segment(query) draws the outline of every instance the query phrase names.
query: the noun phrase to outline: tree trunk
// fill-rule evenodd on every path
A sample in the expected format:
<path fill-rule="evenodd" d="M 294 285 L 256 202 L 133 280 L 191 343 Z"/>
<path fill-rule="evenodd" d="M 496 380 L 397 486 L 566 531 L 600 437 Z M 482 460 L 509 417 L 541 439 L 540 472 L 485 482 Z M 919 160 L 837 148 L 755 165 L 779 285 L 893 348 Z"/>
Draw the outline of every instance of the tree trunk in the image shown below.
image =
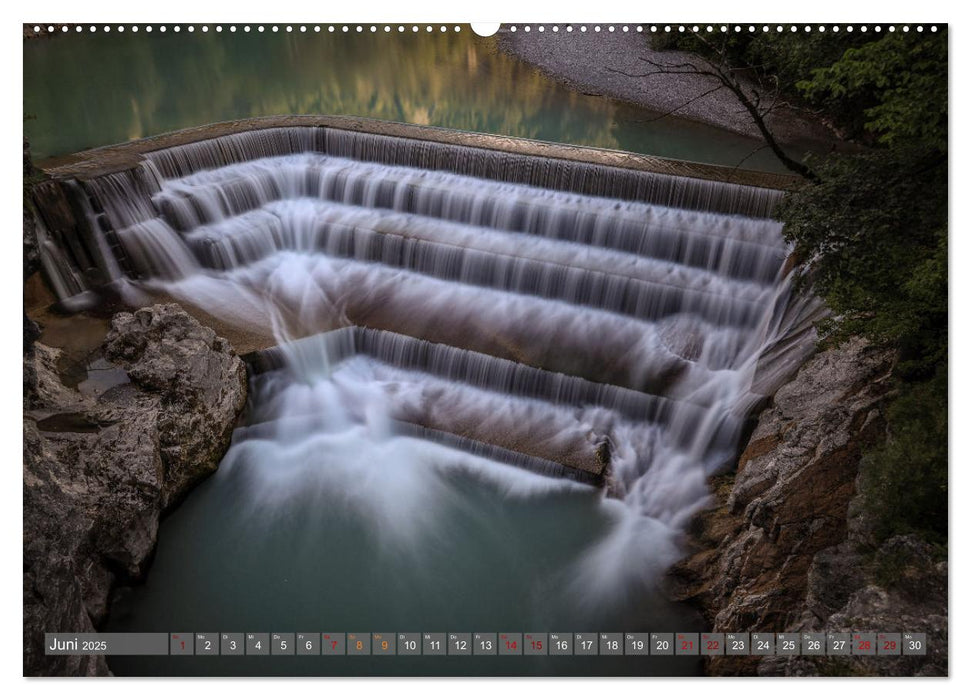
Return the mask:
<path fill-rule="evenodd" d="M 776 156 L 788 169 L 814 183 L 818 183 L 820 180 L 813 170 L 803 163 L 796 160 L 787 155 L 768 128 L 762 115 L 740 87 L 725 78 L 721 78 L 722 82 L 732 91 L 750 114 L 768 146 Z"/>

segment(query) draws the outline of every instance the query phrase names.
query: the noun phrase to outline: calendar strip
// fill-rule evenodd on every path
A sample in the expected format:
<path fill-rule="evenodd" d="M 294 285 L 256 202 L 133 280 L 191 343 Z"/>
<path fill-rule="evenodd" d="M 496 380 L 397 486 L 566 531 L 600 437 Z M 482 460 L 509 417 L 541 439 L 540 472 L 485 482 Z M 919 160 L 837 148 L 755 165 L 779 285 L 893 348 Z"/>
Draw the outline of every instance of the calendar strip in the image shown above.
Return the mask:
<path fill-rule="evenodd" d="M 45 633 L 45 651 L 46 655 L 160 655 L 183 656 L 604 656 L 922 656 L 927 654 L 927 633 L 892 632 L 716 633 L 681 632 L 673 633 L 626 632 L 475 632 L 409 632 L 195 633 Z"/>

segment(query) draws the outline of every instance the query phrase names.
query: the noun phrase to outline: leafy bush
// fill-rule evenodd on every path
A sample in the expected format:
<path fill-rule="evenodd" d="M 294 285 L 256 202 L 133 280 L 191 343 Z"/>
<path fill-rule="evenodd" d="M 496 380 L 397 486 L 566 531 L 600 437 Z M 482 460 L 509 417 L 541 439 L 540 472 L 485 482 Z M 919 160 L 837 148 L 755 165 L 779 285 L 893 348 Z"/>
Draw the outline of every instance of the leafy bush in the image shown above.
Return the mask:
<path fill-rule="evenodd" d="M 873 134 L 877 142 L 891 147 L 900 146 L 909 147 L 920 144 L 938 151 L 947 151 L 947 37 L 945 31 L 931 37 L 922 36 L 915 33 L 887 33 L 882 38 L 846 50 L 842 57 L 831 65 L 811 70 L 812 78 L 796 82 L 796 86 L 811 103 L 826 107 L 828 111 L 841 116 L 844 121 L 854 124 L 854 135 Z"/>
<path fill-rule="evenodd" d="M 947 381 L 948 343 L 948 237 L 947 202 L 948 95 L 947 28 L 934 34 L 902 33 L 729 33 L 715 35 L 670 33 L 651 40 L 656 48 L 689 50 L 748 75 L 762 89 L 776 89 L 818 112 L 868 149 L 857 155 L 831 155 L 811 164 L 812 181 L 786 197 L 778 214 L 800 260 L 805 263 L 802 282 L 824 298 L 834 315 L 821 328 L 827 343 L 836 344 L 856 334 L 898 349 L 896 371 L 899 394 L 887 411 L 888 440 L 863 459 L 863 493 L 881 538 L 917 532 L 933 543 L 947 541 L 948 404 Z"/>
<path fill-rule="evenodd" d="M 948 394 L 946 365 L 941 365 L 933 378 L 925 382 L 904 384 L 900 395 L 887 412 L 892 433 L 885 445 L 865 456 L 862 467 L 862 491 L 867 510 L 875 516 L 878 538 L 883 539 L 899 534 L 919 534 L 929 542 L 945 544 L 948 536 Z"/>
<path fill-rule="evenodd" d="M 944 545 L 948 536 L 948 398 L 947 43 L 946 30 L 933 37 L 893 34 L 847 49 L 837 62 L 814 70 L 796 86 L 809 102 L 823 107 L 874 148 L 859 156 L 832 156 L 815 168 L 820 180 L 788 196 L 780 212 L 787 236 L 810 269 L 806 279 L 826 300 L 835 315 L 824 329 L 833 343 L 857 334 L 898 348 L 896 371 L 899 394 L 887 410 L 888 436 L 885 444 L 866 455 L 861 466 L 863 497 L 881 540 L 899 534 L 917 534 L 929 541 Z"/>
<path fill-rule="evenodd" d="M 947 149 L 947 28 L 933 34 L 904 33 L 790 32 L 730 32 L 714 35 L 674 32 L 654 35 L 650 40 L 655 49 L 691 51 L 715 63 L 727 63 L 743 71 L 764 90 L 778 89 L 789 101 L 796 101 L 826 117 L 851 139 L 890 146 L 928 143 L 938 150 Z"/>
<path fill-rule="evenodd" d="M 835 315 L 822 328 L 834 343 L 855 335 L 865 335 L 877 342 L 897 344 L 901 351 L 900 375 L 923 380 L 947 359 L 947 159 L 932 151 L 895 149 L 875 151 L 864 155 L 832 157 L 816 168 L 821 181 L 788 195 L 778 213 L 787 239 L 794 243 L 798 258 L 809 263 L 805 280 L 824 298 Z"/>

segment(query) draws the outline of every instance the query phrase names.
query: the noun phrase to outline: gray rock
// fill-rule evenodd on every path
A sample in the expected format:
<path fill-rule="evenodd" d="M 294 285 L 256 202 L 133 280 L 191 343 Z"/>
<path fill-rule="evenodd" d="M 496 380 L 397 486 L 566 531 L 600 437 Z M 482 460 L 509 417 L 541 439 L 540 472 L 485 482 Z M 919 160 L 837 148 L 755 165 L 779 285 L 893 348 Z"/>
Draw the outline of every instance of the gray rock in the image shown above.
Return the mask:
<path fill-rule="evenodd" d="M 162 414 L 159 419 L 159 446 L 166 469 L 163 507 L 167 507 L 187 488 L 214 469 L 229 443 L 234 422 L 245 401 L 246 373 L 244 364 L 228 343 L 211 329 L 203 326 L 176 305 L 157 305 L 131 313 L 119 313 L 113 318 L 105 342 L 105 355 L 108 360 L 122 366 L 140 389 L 158 396 L 162 404 Z"/>
<path fill-rule="evenodd" d="M 63 385 L 56 371 L 58 351 L 37 343 L 32 361 L 37 379 L 37 396 L 24 421 L 24 674 L 29 675 L 99 675 L 109 673 L 103 657 L 43 656 L 43 631 L 93 631 L 104 618 L 112 586 L 142 577 L 154 549 L 160 516 L 218 466 L 246 397 L 246 368 L 227 342 L 174 305 L 158 306 L 115 315 L 105 343 L 105 354 L 127 371 L 132 383 L 112 388 L 93 399 Z"/>
<path fill-rule="evenodd" d="M 946 672 L 947 589 L 946 564 L 935 563 L 930 547 L 916 538 L 892 538 L 871 555 L 860 554 L 876 545 L 857 488 L 861 455 L 884 435 L 883 409 L 892 395 L 892 354 L 858 339 L 818 354 L 776 393 L 772 404 L 761 413 L 731 483 L 720 483 L 713 508 L 701 514 L 692 528 L 696 552 L 671 571 L 675 597 L 699 606 L 714 631 L 774 630 L 779 631 L 926 631 L 939 656 L 840 661 L 804 659 L 715 658 L 706 662 L 709 674 L 818 675 L 822 674 L 939 675 Z M 890 561 L 895 567 L 892 591 L 880 583 L 879 567 Z"/>
<path fill-rule="evenodd" d="M 813 616 L 803 621 L 800 627 L 806 628 L 827 619 L 845 605 L 853 593 L 857 590 L 864 575 L 863 568 L 863 558 L 848 541 L 817 553 L 809 567 L 807 578 L 806 610 Z"/>

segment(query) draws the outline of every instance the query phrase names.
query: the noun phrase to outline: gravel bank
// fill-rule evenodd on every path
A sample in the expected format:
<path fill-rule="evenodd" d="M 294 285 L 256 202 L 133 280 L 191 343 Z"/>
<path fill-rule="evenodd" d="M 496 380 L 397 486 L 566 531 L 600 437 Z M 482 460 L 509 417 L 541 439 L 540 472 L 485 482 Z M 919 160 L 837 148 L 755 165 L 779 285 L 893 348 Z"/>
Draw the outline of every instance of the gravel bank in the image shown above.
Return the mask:
<path fill-rule="evenodd" d="M 672 65 L 691 60 L 691 54 L 672 51 L 659 52 L 651 49 L 649 37 L 635 32 L 566 32 L 562 25 L 558 31 L 511 32 L 505 27 L 500 30 L 498 41 L 500 48 L 580 92 L 622 100 L 662 114 L 668 113 L 722 128 L 742 135 L 761 138 L 751 118 L 727 90 L 722 89 L 702 97 L 697 97 L 719 86 L 715 79 L 706 76 L 673 74 L 633 77 L 652 69 L 642 58 Z M 826 126 L 789 108 L 780 108 L 769 117 L 769 125 L 781 142 L 824 152 L 836 146 L 840 141 Z"/>

